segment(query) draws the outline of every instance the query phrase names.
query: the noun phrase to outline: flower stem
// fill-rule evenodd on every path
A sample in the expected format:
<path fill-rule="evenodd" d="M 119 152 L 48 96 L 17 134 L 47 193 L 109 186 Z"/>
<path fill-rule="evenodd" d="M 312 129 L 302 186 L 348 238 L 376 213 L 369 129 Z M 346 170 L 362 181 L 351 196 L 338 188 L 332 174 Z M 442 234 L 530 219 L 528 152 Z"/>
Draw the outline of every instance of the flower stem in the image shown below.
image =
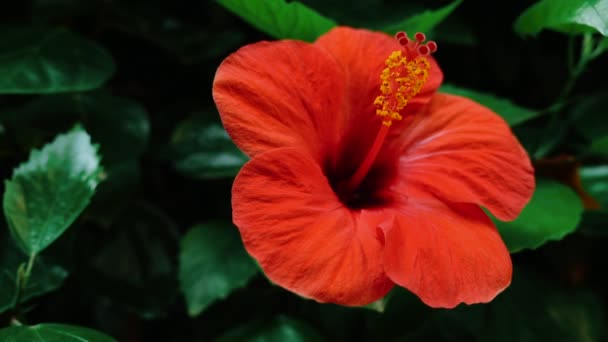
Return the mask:
<path fill-rule="evenodd" d="M 379 152 L 386 137 L 389 130 L 389 125 L 382 124 L 377 136 L 372 146 L 367 154 L 365 158 L 349 181 L 347 185 L 347 191 L 354 192 L 359 186 L 369 171 Z"/>
<path fill-rule="evenodd" d="M 19 267 L 17 272 L 16 283 L 16 290 L 13 303 L 14 311 L 14 316 L 13 320 L 17 322 L 22 313 L 21 311 L 22 309 L 21 302 L 34 265 L 36 257 L 36 253 L 31 253 L 29 259 L 27 263 L 22 263 Z"/>

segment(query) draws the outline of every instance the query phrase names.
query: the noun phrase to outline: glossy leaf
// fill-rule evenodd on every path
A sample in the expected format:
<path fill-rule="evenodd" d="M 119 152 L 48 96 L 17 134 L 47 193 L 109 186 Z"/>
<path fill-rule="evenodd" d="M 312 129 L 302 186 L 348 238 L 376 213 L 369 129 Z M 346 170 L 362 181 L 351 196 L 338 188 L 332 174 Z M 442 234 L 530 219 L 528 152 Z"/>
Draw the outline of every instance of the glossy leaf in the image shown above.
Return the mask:
<path fill-rule="evenodd" d="M 21 263 L 27 262 L 28 257 L 21 251 L 16 248 L 8 236 L 4 236 L 1 240 L 0 245 L 0 313 L 4 312 L 12 307 L 16 290 L 16 277 L 18 268 Z M 55 290 L 60 287 L 67 276 L 67 271 L 57 265 L 50 264 L 37 257 L 32 274 L 22 295 L 24 301 L 47 293 Z"/>
<path fill-rule="evenodd" d="M 574 231 L 580 221 L 583 208 L 581 201 L 574 191 L 562 184 L 547 180 L 537 179 L 536 190 L 531 200 L 517 219 L 511 222 L 505 222 L 494 220 L 510 252 L 517 252 L 524 249 L 534 249 L 549 241 L 561 239 L 568 234 Z"/>
<path fill-rule="evenodd" d="M 28 254 L 41 252 L 60 236 L 75 220 L 88 204 L 100 179 L 101 167 L 97 147 L 92 144 L 89 135 L 79 126 L 67 133 L 60 135 L 52 142 L 46 145 L 40 150 L 32 151 L 29 160 L 15 169 L 11 180 L 6 181 L 6 188 L 3 199 L 3 208 L 12 234 L 16 241 Z"/>
<path fill-rule="evenodd" d="M 381 30 L 390 34 L 394 34 L 399 31 L 405 31 L 412 34 L 419 32 L 428 33 L 449 16 L 462 2 L 462 0 L 456 0 L 445 6 L 435 10 L 428 10 L 407 18 L 404 20 L 397 23 L 391 24 L 382 28 Z"/>
<path fill-rule="evenodd" d="M 333 21 L 323 16 L 305 5 L 296 1 L 290 2 L 283 0 L 217 0 L 217 2 L 227 9 L 240 17 L 259 30 L 277 39 L 294 39 L 306 41 L 313 41 L 318 37 L 329 30 L 337 24 Z"/>
<path fill-rule="evenodd" d="M 528 34 L 535 35 L 544 29 L 550 29 L 569 34 L 577 34 L 587 32 L 598 32 L 604 36 L 608 36 L 608 0 L 541 0 L 524 11 L 520 16 L 515 23 L 515 29 L 519 34 L 524 35 Z"/>
<path fill-rule="evenodd" d="M 0 29 L 0 74 L 4 76 L 0 80 L 0 94 L 19 94 L 54 93 L 92 90 L 100 87 L 113 75 L 115 67 L 111 56 L 99 45 L 64 29 L 42 29 L 25 28 L 21 29 Z"/>
<path fill-rule="evenodd" d="M 325 340 L 317 331 L 305 323 L 294 319 L 283 316 L 280 316 L 268 321 L 258 321 L 240 326 L 217 339 L 216 342 L 241 341 L 272 342 L 297 342 L 318 341 L 320 342 Z"/>
<path fill-rule="evenodd" d="M 469 89 L 446 84 L 441 87 L 440 91 L 469 98 L 491 109 L 503 117 L 509 125 L 514 126 L 540 115 L 540 112 L 524 108 L 514 104 L 510 100 L 501 98 L 490 94 Z"/>
<path fill-rule="evenodd" d="M 181 243 L 179 275 L 181 289 L 185 296 L 189 314 L 193 316 L 197 315 L 213 302 L 225 298 L 234 290 L 245 286 L 248 282 L 258 271 L 253 261 L 246 252 L 239 237 L 238 230 L 233 225 L 226 221 L 211 221 L 192 228 L 184 237 Z"/>
<path fill-rule="evenodd" d="M 169 153 L 176 169 L 181 173 L 190 177 L 206 179 L 213 178 L 227 178 L 236 176 L 242 166 L 248 159 L 234 144 L 220 123 L 199 116 L 195 116 L 180 123 L 174 132 L 171 140 Z"/>
<path fill-rule="evenodd" d="M 32 326 L 13 326 L 6 328 L 0 330 L 0 340 L 7 342 L 35 341 L 44 342 L 115 342 L 115 339 L 100 332 L 88 328 L 70 325 L 45 323 Z"/>
<path fill-rule="evenodd" d="M 596 166 L 582 167 L 580 170 L 580 176 L 583 188 L 595 199 L 600 203 L 600 209 L 608 214 L 608 165 L 602 165 L 600 166 Z"/>

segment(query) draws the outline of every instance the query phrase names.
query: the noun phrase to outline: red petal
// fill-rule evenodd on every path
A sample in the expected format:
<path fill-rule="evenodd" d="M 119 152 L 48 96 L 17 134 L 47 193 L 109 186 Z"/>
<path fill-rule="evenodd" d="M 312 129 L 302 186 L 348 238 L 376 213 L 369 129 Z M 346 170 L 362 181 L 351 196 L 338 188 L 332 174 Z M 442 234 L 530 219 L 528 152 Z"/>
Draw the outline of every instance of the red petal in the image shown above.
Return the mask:
<path fill-rule="evenodd" d="M 336 168 L 342 167 L 349 170 L 351 165 L 359 165 L 372 144 L 381 125 L 381 121 L 376 114 L 375 98 L 380 94 L 380 74 L 385 65 L 386 58 L 394 51 L 401 50 L 401 46 L 394 38 L 383 33 L 345 27 L 337 27 L 320 37 L 314 44 L 322 47 L 331 53 L 341 67 L 345 78 L 347 107 L 340 123 L 341 132 L 340 146 L 336 149 L 337 153 L 330 159 L 337 160 Z M 429 101 L 441 83 L 443 78 L 442 72 L 434 58 L 428 56 L 431 66 L 428 80 L 419 94 L 412 99 L 402 112 L 406 116 L 415 113 Z M 386 141 L 399 139 L 401 130 L 407 120 L 394 122 Z M 350 158 L 343 160 L 345 156 L 351 156 L 354 150 L 357 158 Z"/>
<path fill-rule="evenodd" d="M 350 104 L 350 120 L 376 120 L 375 113 L 374 99 L 380 94 L 380 73 L 385 66 L 385 61 L 391 53 L 402 48 L 394 38 L 384 33 L 346 27 L 336 27 L 321 37 L 314 43 L 324 48 L 331 53 L 342 67 L 347 82 L 348 100 Z M 433 57 L 428 57 L 431 64 L 429 78 L 419 94 L 411 100 L 404 112 L 408 113 L 417 111 L 421 105 L 428 103 L 430 99 L 440 85 L 443 79 L 443 74 Z"/>
<path fill-rule="evenodd" d="M 245 165 L 235 180 L 232 193 L 233 219 L 241 234 L 246 249 L 259 263 L 270 280 L 281 286 L 301 295 L 322 302 L 330 302 L 345 305 L 364 305 L 383 297 L 394 284 L 384 274 L 381 251 L 382 244 L 375 231 L 383 218 L 379 213 L 366 211 L 354 214 L 342 205 L 332 190 L 319 165 L 305 150 L 296 148 L 279 148 L 259 155 Z"/>
<path fill-rule="evenodd" d="M 263 42 L 245 46 L 224 60 L 216 72 L 213 88 L 213 96 L 225 128 L 237 145 L 247 154 L 252 157 L 269 149 L 281 147 L 305 146 L 315 153 L 334 145 L 338 135 L 335 127 L 342 110 L 344 91 L 343 76 L 334 59 L 324 50 L 314 45 L 296 41 L 280 41 L 278 42 Z"/>
<path fill-rule="evenodd" d="M 415 293 L 426 304 L 433 307 L 451 308 L 463 302 L 468 304 L 489 302 L 510 284 L 512 273 L 510 256 L 494 225 L 478 206 L 467 204 L 460 204 L 449 207 L 434 199 L 410 198 L 405 206 L 396 217 L 394 227 L 385 230 L 386 245 L 384 251 L 384 260 L 385 270 L 391 280 Z"/>
<path fill-rule="evenodd" d="M 511 220 L 517 217 L 532 195 L 535 185 L 533 170 L 528 155 L 519 143 L 504 120 L 492 111 L 472 101 L 461 97 L 443 94 L 437 94 L 424 112 L 418 114 L 403 133 L 402 155 L 400 159 L 398 191 L 402 192 L 412 185 L 419 185 L 444 200 L 456 203 L 473 203 L 483 206 L 501 220 Z"/>

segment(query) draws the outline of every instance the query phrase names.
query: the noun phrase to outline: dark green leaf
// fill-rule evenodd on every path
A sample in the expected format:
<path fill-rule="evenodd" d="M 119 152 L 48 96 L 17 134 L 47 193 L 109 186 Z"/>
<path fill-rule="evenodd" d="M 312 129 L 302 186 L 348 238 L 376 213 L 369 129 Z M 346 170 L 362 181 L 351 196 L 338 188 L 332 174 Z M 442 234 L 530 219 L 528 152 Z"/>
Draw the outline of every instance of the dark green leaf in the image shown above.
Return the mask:
<path fill-rule="evenodd" d="M 590 141 L 600 138 L 604 136 L 608 136 L 608 123 L 605 117 L 605 110 L 608 106 L 608 91 L 603 90 L 585 97 L 573 107 L 572 114 L 571 114 L 574 120 L 576 130 Z"/>
<path fill-rule="evenodd" d="M 608 213 L 608 165 L 598 166 L 582 167 L 580 170 L 580 176 L 583 188 L 595 199 L 599 202 L 602 210 Z"/>
<path fill-rule="evenodd" d="M 216 342 L 242 341 L 259 342 L 293 342 L 324 341 L 325 339 L 316 331 L 305 323 L 284 316 L 280 316 L 268 321 L 263 322 L 257 321 L 241 326 L 217 339 Z"/>
<path fill-rule="evenodd" d="M 167 307 L 172 304 L 178 294 L 177 270 L 178 234 L 174 222 L 159 209 L 146 203 L 139 203 L 126 209 L 110 228 L 112 232 L 104 242 L 92 241 L 89 245 L 81 246 L 83 255 L 87 257 L 83 264 L 81 273 L 86 287 L 94 290 L 97 295 L 128 311 L 133 312 L 146 319 L 156 318 L 165 316 Z"/>
<path fill-rule="evenodd" d="M 394 34 L 399 31 L 405 31 L 412 34 L 419 32 L 427 33 L 432 30 L 453 12 L 462 2 L 462 0 L 456 0 L 449 4 L 436 10 L 428 10 L 410 17 L 400 22 L 388 25 L 382 28 L 381 30 L 390 34 Z"/>
<path fill-rule="evenodd" d="M 73 126 L 75 122 L 82 122 L 94 141 L 98 142 L 106 165 L 127 161 L 138 158 L 146 148 L 149 136 L 150 126 L 146 110 L 138 103 L 132 100 L 103 93 L 96 92 L 94 93 L 84 93 L 41 96 L 21 107 L 8 110 L 0 113 L 0 121 L 8 124 L 15 130 L 22 131 L 27 128 L 39 130 L 43 138 L 48 134 L 56 134 L 66 126 Z"/>
<path fill-rule="evenodd" d="M 6 342 L 24 342 L 28 341 L 51 342 L 115 342 L 115 339 L 92 329 L 76 326 L 61 324 L 56 324 L 47 323 L 31 326 L 16 326 L 0 329 L 0 340 Z"/>
<path fill-rule="evenodd" d="M 111 56 L 102 48 L 96 44 L 64 29 L 39 29 L 26 28 L 22 29 L 6 29 L 0 30 L 0 74 L 4 76 L 0 80 L 0 94 L 14 94 L 55 93 L 96 89 L 105 83 L 113 75 L 115 67 Z"/>
<path fill-rule="evenodd" d="M 285 0 L 217 0 L 217 2 L 249 23 L 256 28 L 278 39 L 296 39 L 306 41 L 313 41 L 321 35 L 337 25 L 335 22 L 325 17 L 306 6 L 296 1 L 287 3 Z"/>
<path fill-rule="evenodd" d="M 602 137 L 592 141 L 588 151 L 589 153 L 599 155 L 608 156 L 608 135 L 603 137 Z"/>
<path fill-rule="evenodd" d="M 493 95 L 464 88 L 446 84 L 440 88 L 440 91 L 469 98 L 491 109 L 503 117 L 509 125 L 514 126 L 542 114 L 540 112 L 531 110 L 515 105 L 509 100 L 497 97 Z"/>
<path fill-rule="evenodd" d="M 536 190 L 531 200 L 517 219 L 511 222 L 503 222 L 494 220 L 510 252 L 517 252 L 523 249 L 534 249 L 551 240 L 559 240 L 575 230 L 580 220 L 583 209 L 581 201 L 576 193 L 564 185 L 552 181 L 537 179 Z"/>
<path fill-rule="evenodd" d="M 185 296 L 189 314 L 193 316 L 197 315 L 213 302 L 226 297 L 235 289 L 245 286 L 250 279 L 258 272 L 256 266 L 243 247 L 236 227 L 225 221 L 212 221 L 194 227 L 183 237 L 181 244 L 179 277 L 181 289 Z"/>
<path fill-rule="evenodd" d="M 198 116 L 194 116 L 179 124 L 172 136 L 170 150 L 170 155 L 177 170 L 186 175 L 195 178 L 219 178 L 234 177 L 248 159 L 234 144 L 220 123 Z"/>
<path fill-rule="evenodd" d="M 608 0 L 541 0 L 524 11 L 520 16 L 515 23 L 515 29 L 519 34 L 524 35 L 529 34 L 534 35 L 545 29 L 549 29 L 570 34 L 577 34 L 587 32 L 598 32 L 605 36 L 608 36 Z"/>
<path fill-rule="evenodd" d="M 520 271 L 514 273 L 513 284 L 502 293 L 487 307 L 485 324 L 480 329 L 472 331 L 482 342 L 533 341 L 547 341 L 566 342 L 575 341 L 594 342 L 604 341 L 604 314 L 598 297 L 593 293 L 583 290 L 562 289 L 554 284 L 550 284 L 535 276 Z"/>
<path fill-rule="evenodd" d="M 8 236 L 3 236 L 0 242 L 0 272 L 2 272 L 0 279 L 0 313 L 1 313 L 12 307 L 16 290 L 16 276 L 18 267 L 22 263 L 27 262 L 28 257 L 21 251 L 16 248 Z M 32 274 L 22 295 L 22 300 L 27 300 L 55 290 L 60 287 L 67 276 L 67 272 L 62 267 L 46 263 L 38 256 L 34 265 Z"/>
<path fill-rule="evenodd" d="M 92 144 L 89 135 L 79 126 L 67 133 L 59 136 L 40 150 L 33 150 L 28 161 L 16 168 L 10 181 L 6 181 L 6 188 L 3 199 L 3 207 L 12 235 L 21 247 L 29 253 L 39 253 L 53 242 L 72 224 L 89 202 L 99 181 L 101 171 L 100 158 L 97 153 L 97 147 Z"/>

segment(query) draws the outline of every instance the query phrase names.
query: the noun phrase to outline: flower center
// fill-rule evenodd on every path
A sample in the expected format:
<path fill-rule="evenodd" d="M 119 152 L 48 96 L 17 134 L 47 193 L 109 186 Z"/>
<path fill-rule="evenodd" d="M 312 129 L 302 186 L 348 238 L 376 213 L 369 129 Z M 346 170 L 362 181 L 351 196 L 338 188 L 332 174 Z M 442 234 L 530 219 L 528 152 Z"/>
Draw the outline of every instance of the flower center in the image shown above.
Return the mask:
<path fill-rule="evenodd" d="M 405 32 L 399 32 L 394 36 L 403 47 L 399 50 L 393 51 L 385 61 L 386 66 L 380 74 L 380 95 L 376 97 L 374 104 L 377 108 L 376 114 L 382 118 L 382 123 L 375 140 L 363 161 L 348 182 L 346 188 L 347 192 L 354 194 L 372 166 L 385 140 L 392 122 L 402 120 L 402 110 L 407 106 L 408 102 L 420 92 L 428 78 L 430 64 L 426 57 L 437 50 L 437 44 L 432 41 L 424 43 L 426 36 L 421 32 L 416 33 L 413 40 L 409 38 Z"/>

